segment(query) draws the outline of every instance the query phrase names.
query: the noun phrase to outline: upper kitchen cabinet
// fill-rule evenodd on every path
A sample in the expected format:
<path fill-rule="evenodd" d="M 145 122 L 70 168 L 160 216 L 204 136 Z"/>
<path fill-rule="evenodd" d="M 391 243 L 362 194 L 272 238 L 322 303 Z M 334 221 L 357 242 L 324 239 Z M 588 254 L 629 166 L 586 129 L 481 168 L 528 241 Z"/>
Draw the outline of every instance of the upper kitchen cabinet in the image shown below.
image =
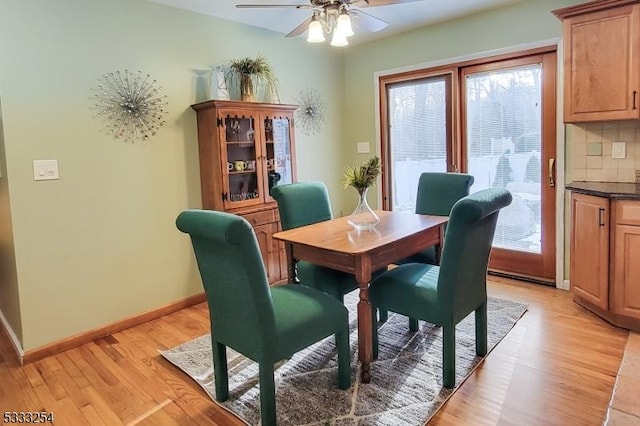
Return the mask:
<path fill-rule="evenodd" d="M 640 119 L 639 99 L 640 83 L 639 57 L 640 53 L 640 0 L 599 0 L 553 11 L 555 15 L 563 21 L 564 55 L 564 121 L 568 123 L 598 121 Z"/>

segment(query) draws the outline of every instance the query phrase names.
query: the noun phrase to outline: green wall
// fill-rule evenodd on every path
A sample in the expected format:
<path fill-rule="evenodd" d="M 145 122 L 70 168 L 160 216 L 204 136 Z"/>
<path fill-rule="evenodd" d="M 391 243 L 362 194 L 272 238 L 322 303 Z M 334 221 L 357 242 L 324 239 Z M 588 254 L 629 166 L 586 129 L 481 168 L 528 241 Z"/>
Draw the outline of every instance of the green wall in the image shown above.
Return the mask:
<path fill-rule="evenodd" d="M 0 4 L 0 88 L 4 128 L 4 151 L 0 187 L 1 245 L 0 308 L 25 351 L 171 303 L 202 291 L 189 240 L 175 228 L 174 220 L 180 211 L 201 206 L 195 112 L 189 106 L 205 99 L 208 66 L 236 57 L 265 54 L 281 81 L 281 102 L 293 104 L 300 89 L 314 87 L 324 91 L 329 107 L 328 122 L 322 134 L 312 137 L 296 132 L 299 180 L 324 180 L 333 192 L 342 191 L 337 181 L 342 167 L 334 160 L 341 155 L 343 64 L 342 51 L 323 46 L 310 46 L 302 39 L 286 39 L 280 34 L 140 0 L 3 0 Z M 126 69 L 148 73 L 162 85 L 169 101 L 166 127 L 146 143 L 126 143 L 101 133 L 103 123 L 94 117 L 90 97 L 103 73 Z M 60 180 L 34 182 L 31 162 L 36 159 L 58 159 Z M 17 278 L 3 266 L 14 264 Z"/>
<path fill-rule="evenodd" d="M 323 180 L 328 184 L 336 214 L 348 214 L 358 200 L 354 191 L 342 189 L 338 182 L 345 165 L 363 162 L 371 154 L 356 154 L 356 142 L 369 141 L 374 153 L 376 149 L 374 78 L 376 72 L 558 37 L 562 26 L 550 11 L 579 1 L 530 0 L 343 50 L 323 46 L 309 46 L 302 38 L 286 39 L 280 34 L 140 0 L 3 0 L 0 4 L 0 93 L 3 128 L 0 132 L 0 232 L 0 309 L 26 351 L 165 305 L 202 291 L 189 240 L 175 229 L 174 220 L 180 210 L 201 207 L 195 114 L 189 105 L 204 100 L 208 66 L 235 57 L 264 54 L 273 66 L 281 82 L 281 102 L 294 103 L 298 91 L 311 86 L 325 92 L 328 105 L 328 121 L 322 133 L 312 137 L 296 131 L 298 180 Z M 103 73 L 126 69 L 148 73 L 163 85 L 169 101 L 167 126 L 146 143 L 123 143 L 101 133 L 102 122 L 94 117 L 89 96 Z M 60 167 L 60 180 L 33 182 L 32 161 L 36 159 L 58 159 Z"/>
<path fill-rule="evenodd" d="M 370 141 L 372 153 L 379 143 L 376 139 L 375 110 L 375 84 L 374 73 L 467 55 L 503 48 L 561 37 L 562 33 L 561 22 L 550 11 L 582 2 L 574 0 L 527 0 L 522 2 L 412 31 L 349 49 L 345 57 L 345 106 L 344 155 L 348 162 L 361 162 L 371 154 L 356 154 L 356 145 L 357 141 Z M 343 205 L 352 202 L 355 206 L 355 196 L 343 200 Z M 370 200 L 376 206 L 376 197 L 372 193 Z"/>

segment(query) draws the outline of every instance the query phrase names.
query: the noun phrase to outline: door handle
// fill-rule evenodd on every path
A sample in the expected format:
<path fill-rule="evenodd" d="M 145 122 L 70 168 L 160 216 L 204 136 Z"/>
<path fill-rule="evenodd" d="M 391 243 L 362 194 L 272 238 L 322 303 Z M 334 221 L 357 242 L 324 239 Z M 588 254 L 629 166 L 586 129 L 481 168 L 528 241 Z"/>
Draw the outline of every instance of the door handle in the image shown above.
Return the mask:
<path fill-rule="evenodd" d="M 635 110 L 637 108 L 636 104 L 637 96 L 637 92 L 635 89 L 633 92 L 633 103 L 632 107 L 634 107 L 631 109 Z"/>
<path fill-rule="evenodd" d="M 605 209 L 603 208 L 599 208 L 598 223 L 599 227 L 605 227 L 604 216 Z"/>
<path fill-rule="evenodd" d="M 555 187 L 554 170 L 555 162 L 555 158 L 549 158 L 548 165 L 548 183 L 550 187 Z"/>

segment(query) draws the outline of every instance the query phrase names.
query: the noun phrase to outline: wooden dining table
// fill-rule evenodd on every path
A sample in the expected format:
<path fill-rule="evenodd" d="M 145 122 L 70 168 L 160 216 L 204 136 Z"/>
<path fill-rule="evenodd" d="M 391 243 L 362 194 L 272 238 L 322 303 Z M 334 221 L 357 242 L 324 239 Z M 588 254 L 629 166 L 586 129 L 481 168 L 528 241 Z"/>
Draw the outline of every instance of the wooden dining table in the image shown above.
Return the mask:
<path fill-rule="evenodd" d="M 370 366 L 373 357 L 372 328 L 373 315 L 368 295 L 368 290 L 373 272 L 386 267 L 392 263 L 434 245 L 439 246 L 444 240 L 444 225 L 448 222 L 448 217 L 376 210 L 381 220 L 377 226 L 370 230 L 358 230 L 348 223 L 348 217 L 342 217 L 276 233 L 272 237 L 285 243 L 290 277 L 295 277 L 295 262 L 301 260 L 353 274 L 359 286 L 359 300 L 357 308 L 358 332 L 358 353 L 361 364 L 361 378 L 363 383 L 368 383 L 371 377 Z"/>

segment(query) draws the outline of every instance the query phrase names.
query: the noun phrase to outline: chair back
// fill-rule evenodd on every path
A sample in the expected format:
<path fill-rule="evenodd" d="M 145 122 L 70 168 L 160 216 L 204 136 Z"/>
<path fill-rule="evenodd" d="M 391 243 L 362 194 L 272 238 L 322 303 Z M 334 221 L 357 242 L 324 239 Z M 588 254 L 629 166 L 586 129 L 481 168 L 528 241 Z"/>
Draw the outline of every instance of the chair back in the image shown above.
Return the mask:
<path fill-rule="evenodd" d="M 322 182 L 301 182 L 283 185 L 278 185 L 272 188 L 271 195 L 277 202 L 281 221 L 282 229 L 287 230 L 323 221 L 329 220 L 333 218 L 329 196 L 326 185 Z"/>
<path fill-rule="evenodd" d="M 474 193 L 461 199 L 454 205 L 450 214 L 443 248 L 438 285 L 438 293 L 445 306 L 453 306 L 453 320 L 457 322 L 466 316 L 470 311 L 475 309 L 486 300 L 486 277 L 489 259 L 499 211 L 510 204 L 513 196 L 506 190 L 502 188 L 493 188 Z"/>
<path fill-rule="evenodd" d="M 468 174 L 458 173 L 425 172 L 420 175 L 418 186 L 415 213 L 420 214 L 437 215 L 448 216 L 454 204 L 460 199 L 469 195 L 470 188 L 474 181 L 474 177 Z"/>
<path fill-rule="evenodd" d="M 239 351 L 250 357 L 271 345 L 275 339 L 275 323 L 272 300 L 264 265 L 255 234 L 250 224 L 242 217 L 222 212 L 206 210 L 188 210 L 181 213 L 175 222 L 179 230 L 190 235 L 197 263 L 208 303 L 211 321 L 212 332 L 218 341 Z"/>

